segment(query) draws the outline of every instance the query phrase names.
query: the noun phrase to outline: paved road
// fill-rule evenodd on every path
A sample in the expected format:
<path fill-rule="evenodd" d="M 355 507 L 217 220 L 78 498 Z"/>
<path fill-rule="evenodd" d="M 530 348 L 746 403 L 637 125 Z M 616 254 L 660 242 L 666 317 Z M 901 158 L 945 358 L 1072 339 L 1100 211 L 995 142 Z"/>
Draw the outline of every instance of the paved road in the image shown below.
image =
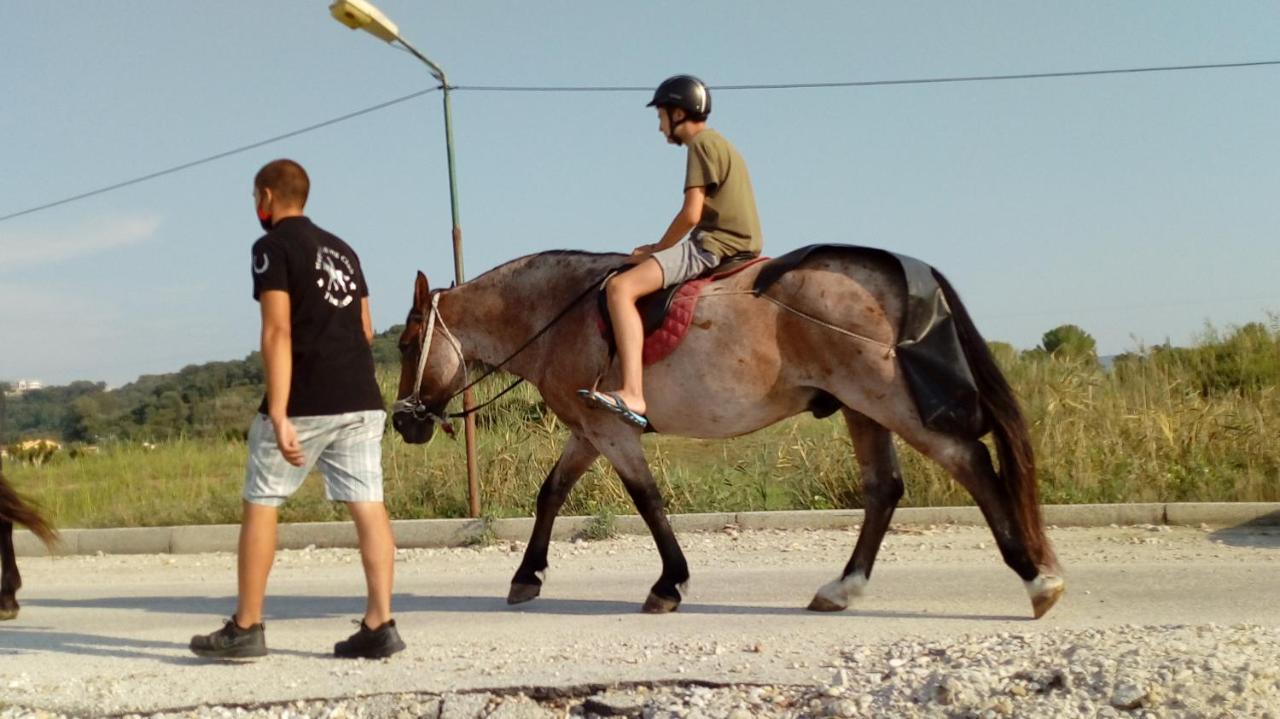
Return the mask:
<path fill-rule="evenodd" d="M 522 546 L 509 544 L 473 549 L 407 550 L 399 554 L 395 610 L 409 650 L 387 662 L 343 662 L 328 657 L 333 642 L 349 633 L 364 604 L 358 556 L 351 550 L 281 551 L 271 582 L 267 639 L 273 655 L 251 664 L 206 663 L 187 654 L 189 635 L 211 631 L 234 609 L 233 554 L 74 557 L 25 560 L 24 610 L 18 620 L 0 625 L 0 707 L 5 703 L 90 714 L 376 693 L 667 679 L 783 683 L 826 681 L 832 660 L 851 647 L 916 637 L 1026 633 L 1127 624 L 1280 624 L 1280 529 L 1229 530 L 1153 527 L 1053 530 L 1052 535 L 1068 574 L 1068 594 L 1045 619 L 1034 622 L 1020 582 L 1002 563 L 984 530 L 949 526 L 896 531 L 888 537 L 868 594 L 843 614 L 825 615 L 802 611 L 814 591 L 842 566 L 856 536 L 850 531 L 779 531 L 690 533 L 681 537 L 695 575 L 684 607 L 675 615 L 646 616 L 637 611 L 659 566 L 648 538 L 624 537 L 596 543 L 555 543 L 544 597 L 512 610 L 503 601 Z"/>

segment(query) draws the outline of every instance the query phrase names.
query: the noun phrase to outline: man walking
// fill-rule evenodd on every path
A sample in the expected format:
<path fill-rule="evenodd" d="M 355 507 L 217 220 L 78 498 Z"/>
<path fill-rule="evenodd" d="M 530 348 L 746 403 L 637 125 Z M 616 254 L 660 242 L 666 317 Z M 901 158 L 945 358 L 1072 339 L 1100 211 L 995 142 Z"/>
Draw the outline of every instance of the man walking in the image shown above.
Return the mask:
<path fill-rule="evenodd" d="M 320 467 L 328 500 L 345 502 L 356 526 L 368 593 L 366 612 L 356 633 L 335 645 L 335 656 L 374 658 L 389 656 L 404 649 L 390 611 L 395 545 L 383 499 L 381 451 L 385 414 L 370 347 L 373 336 L 367 286 L 356 253 L 339 238 L 314 225 L 303 213 L 310 187 L 307 173 L 298 163 L 284 158 L 267 164 L 255 175 L 253 195 L 259 220 L 266 234 L 252 246 L 253 297 L 261 304 L 261 349 L 266 375 L 266 394 L 250 429 L 238 558 L 238 608 L 220 631 L 193 637 L 189 648 L 200 657 L 249 658 L 267 655 L 263 617 L 266 584 L 276 551 L 278 507 L 295 492 L 312 468 Z"/>

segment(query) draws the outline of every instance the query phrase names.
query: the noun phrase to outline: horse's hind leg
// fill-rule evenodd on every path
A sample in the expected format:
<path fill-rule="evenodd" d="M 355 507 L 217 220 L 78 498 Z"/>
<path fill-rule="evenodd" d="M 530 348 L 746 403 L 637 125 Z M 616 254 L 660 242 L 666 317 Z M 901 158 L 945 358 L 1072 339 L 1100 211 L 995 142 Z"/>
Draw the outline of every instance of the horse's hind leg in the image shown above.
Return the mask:
<path fill-rule="evenodd" d="M 807 609 L 815 611 L 840 611 L 848 606 L 850 595 L 860 595 L 869 578 L 877 554 L 895 509 L 904 492 L 903 480 L 890 432 L 882 426 L 861 413 L 845 408 L 843 412 L 861 470 L 865 507 L 863 524 L 852 555 L 839 578 L 823 586 L 814 597 Z"/>
<path fill-rule="evenodd" d="M 539 595 L 542 583 L 540 575 L 548 567 L 548 550 L 554 522 L 571 489 L 599 454 L 593 445 L 578 434 L 571 434 L 558 461 L 542 484 L 537 500 L 535 524 L 522 561 L 513 578 L 507 600 L 508 604 L 517 604 L 531 600 Z"/>
<path fill-rule="evenodd" d="M 1065 589 L 1060 568 L 1041 522 L 1028 522 L 1018 513 L 1013 491 L 995 470 L 987 447 L 982 442 L 961 439 L 927 431 L 920 427 L 918 432 L 900 433 L 903 438 L 927 456 L 939 463 L 968 490 L 975 500 L 990 528 L 1005 563 L 1020 576 L 1031 599 L 1035 618 L 1039 618 L 1054 605 Z M 1039 520 L 1038 507 L 1033 517 Z"/>
<path fill-rule="evenodd" d="M 21 587 L 21 579 L 16 562 L 13 540 L 13 523 L 9 521 L 0 521 L 0 621 L 14 619 L 18 615 L 19 605 L 16 599 L 16 593 Z"/>

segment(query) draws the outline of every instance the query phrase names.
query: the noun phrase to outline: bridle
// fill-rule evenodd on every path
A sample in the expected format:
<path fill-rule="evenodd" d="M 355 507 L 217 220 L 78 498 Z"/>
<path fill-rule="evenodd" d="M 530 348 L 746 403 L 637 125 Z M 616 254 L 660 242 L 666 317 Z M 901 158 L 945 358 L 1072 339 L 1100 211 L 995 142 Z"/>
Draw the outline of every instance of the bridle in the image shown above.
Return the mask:
<path fill-rule="evenodd" d="M 427 420 L 447 426 L 450 416 L 447 412 L 442 416 L 434 413 L 421 400 L 420 391 L 431 344 L 437 322 L 444 336 L 457 354 L 463 367 L 465 382 L 466 376 L 466 362 L 462 351 L 461 344 L 447 327 L 438 309 L 440 292 L 432 293 L 431 305 L 426 317 L 427 325 L 421 340 L 420 351 L 412 394 L 394 401 L 393 410 L 395 414 L 407 413 L 417 420 Z M 415 310 L 409 313 L 408 321 L 416 320 L 420 321 L 424 318 Z M 461 391 L 444 400 L 446 405 Z"/>

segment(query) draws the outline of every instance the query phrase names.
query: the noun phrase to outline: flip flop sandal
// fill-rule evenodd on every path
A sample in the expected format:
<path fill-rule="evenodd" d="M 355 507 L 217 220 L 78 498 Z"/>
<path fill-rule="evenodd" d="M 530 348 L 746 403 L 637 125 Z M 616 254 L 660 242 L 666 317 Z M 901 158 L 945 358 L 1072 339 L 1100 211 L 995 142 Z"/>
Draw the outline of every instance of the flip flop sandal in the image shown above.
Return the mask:
<path fill-rule="evenodd" d="M 647 426 L 648 420 L 643 416 L 633 411 L 614 393 L 601 393 L 596 391 L 583 389 L 578 391 L 579 396 L 591 406 L 611 412 L 618 415 L 625 421 L 642 429 Z"/>

